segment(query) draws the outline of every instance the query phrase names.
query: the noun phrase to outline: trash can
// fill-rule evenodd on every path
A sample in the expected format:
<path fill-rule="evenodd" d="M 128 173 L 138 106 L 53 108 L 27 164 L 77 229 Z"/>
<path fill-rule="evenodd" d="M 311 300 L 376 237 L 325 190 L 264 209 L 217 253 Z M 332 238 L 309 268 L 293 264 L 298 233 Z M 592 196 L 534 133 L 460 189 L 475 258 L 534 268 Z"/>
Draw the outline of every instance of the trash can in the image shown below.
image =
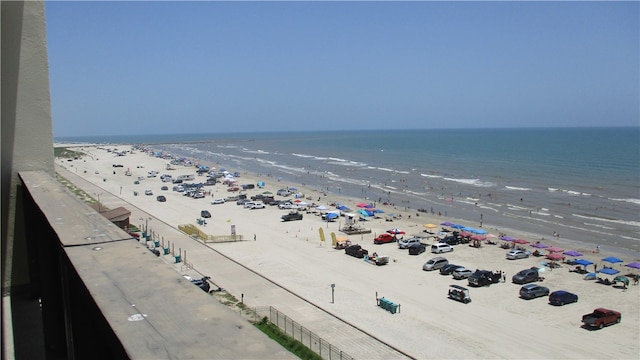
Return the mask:
<path fill-rule="evenodd" d="M 181 257 L 180 255 L 176 255 L 175 258 L 175 263 L 180 263 L 181 261 Z"/>
<path fill-rule="evenodd" d="M 169 247 L 164 247 L 163 249 L 163 253 L 164 255 L 168 255 L 169 253 Z"/>
<path fill-rule="evenodd" d="M 136 191 L 133 192 L 134 196 L 138 196 L 138 192 Z"/>
<path fill-rule="evenodd" d="M 154 247 L 158 248 L 159 246 L 159 242 L 160 241 L 156 240 L 154 242 Z"/>

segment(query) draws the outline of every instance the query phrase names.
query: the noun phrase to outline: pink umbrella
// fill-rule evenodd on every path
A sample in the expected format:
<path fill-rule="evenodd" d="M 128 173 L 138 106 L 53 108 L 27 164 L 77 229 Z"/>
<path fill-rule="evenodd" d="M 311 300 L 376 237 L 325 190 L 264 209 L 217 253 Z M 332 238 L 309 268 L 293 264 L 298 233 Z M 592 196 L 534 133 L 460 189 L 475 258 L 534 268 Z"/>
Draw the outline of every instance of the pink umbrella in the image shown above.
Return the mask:
<path fill-rule="evenodd" d="M 458 234 L 462 237 L 470 237 L 472 234 L 468 232 L 464 231 L 462 232 L 461 232 Z"/>
<path fill-rule="evenodd" d="M 528 244 L 529 242 L 529 241 L 522 239 L 518 239 L 514 240 L 515 243 L 520 244 Z"/>
<path fill-rule="evenodd" d="M 478 241 L 482 241 L 487 239 L 487 237 L 483 235 L 474 235 L 470 237 L 472 238 L 470 239 Z"/>
<path fill-rule="evenodd" d="M 564 259 L 565 256 L 559 253 L 554 252 L 547 255 L 547 259 L 548 258 L 552 260 L 560 260 Z"/>
<path fill-rule="evenodd" d="M 564 251 L 563 249 L 556 247 L 549 247 L 544 250 L 546 250 L 551 252 L 552 253 L 559 253 Z"/>

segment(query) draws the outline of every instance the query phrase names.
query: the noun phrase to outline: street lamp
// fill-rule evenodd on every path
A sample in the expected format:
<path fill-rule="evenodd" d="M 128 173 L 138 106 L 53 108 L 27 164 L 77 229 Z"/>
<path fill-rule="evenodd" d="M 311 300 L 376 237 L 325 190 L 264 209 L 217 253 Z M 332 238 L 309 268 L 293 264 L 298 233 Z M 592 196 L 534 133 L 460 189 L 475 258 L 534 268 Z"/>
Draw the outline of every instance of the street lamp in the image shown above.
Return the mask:
<path fill-rule="evenodd" d="M 334 301 L 334 296 L 335 284 L 331 284 L 330 287 L 331 285 L 332 293 L 332 300 L 331 302 L 333 305 Z"/>
<path fill-rule="evenodd" d="M 151 217 L 145 218 L 141 218 L 143 217 L 139 218 L 139 220 L 143 220 L 145 221 L 145 225 L 144 230 L 145 234 L 148 233 L 148 221 L 153 219 Z"/>

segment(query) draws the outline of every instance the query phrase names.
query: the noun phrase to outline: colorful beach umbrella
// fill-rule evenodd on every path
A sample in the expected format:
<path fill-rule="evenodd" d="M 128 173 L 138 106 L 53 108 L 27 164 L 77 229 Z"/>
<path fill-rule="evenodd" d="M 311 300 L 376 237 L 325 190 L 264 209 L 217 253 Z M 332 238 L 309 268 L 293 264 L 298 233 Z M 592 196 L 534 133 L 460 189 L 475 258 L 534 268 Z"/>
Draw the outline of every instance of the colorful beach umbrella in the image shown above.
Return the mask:
<path fill-rule="evenodd" d="M 636 269 L 640 269 L 640 263 L 636 262 L 632 262 L 632 263 L 627 264 L 624 266 Z"/>
<path fill-rule="evenodd" d="M 454 224 L 449 227 L 456 229 L 461 229 L 465 228 L 465 226 L 458 224 Z"/>
<path fill-rule="evenodd" d="M 522 239 L 515 239 L 514 241 L 513 239 L 514 243 L 521 244 L 528 244 L 529 242 L 529 241 Z"/>
<path fill-rule="evenodd" d="M 540 242 L 537 242 L 531 245 L 533 247 L 542 249 L 547 248 L 550 246 L 545 244 L 544 244 Z"/>
<path fill-rule="evenodd" d="M 422 225 L 426 228 L 432 229 L 430 228 L 437 228 L 438 226 L 434 224 L 429 223 L 427 224 Z"/>
<path fill-rule="evenodd" d="M 557 253 L 551 253 L 547 255 L 547 259 L 548 258 L 552 260 L 560 260 L 564 259 L 565 256 L 561 254 Z"/>
<path fill-rule="evenodd" d="M 387 233 L 394 234 L 405 234 L 405 232 L 397 228 L 393 228 L 388 230 L 387 229 Z"/>
<path fill-rule="evenodd" d="M 448 227 L 455 225 L 455 224 L 448 221 L 444 222 L 439 225 L 445 226 L 449 226 Z"/>
<path fill-rule="evenodd" d="M 594 263 L 590 261 L 585 259 L 578 259 L 573 262 L 576 264 L 586 266 L 593 264 Z"/>
<path fill-rule="evenodd" d="M 580 256 L 584 255 L 583 254 L 577 251 L 571 250 L 567 251 L 566 250 L 563 254 L 574 257 Z"/>
<path fill-rule="evenodd" d="M 544 249 L 553 253 L 559 253 L 564 251 L 564 250 L 558 247 L 547 247 L 549 248 Z"/>
<path fill-rule="evenodd" d="M 507 241 L 512 241 L 516 240 L 515 238 L 508 236 L 502 236 L 501 235 L 500 240 Z"/>

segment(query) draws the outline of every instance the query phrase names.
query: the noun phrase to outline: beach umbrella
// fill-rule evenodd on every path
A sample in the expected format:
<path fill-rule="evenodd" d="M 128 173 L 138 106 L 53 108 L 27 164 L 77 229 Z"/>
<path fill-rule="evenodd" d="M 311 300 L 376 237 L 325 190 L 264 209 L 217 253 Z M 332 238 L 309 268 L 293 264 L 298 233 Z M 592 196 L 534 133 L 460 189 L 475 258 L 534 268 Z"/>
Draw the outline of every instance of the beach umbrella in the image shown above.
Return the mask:
<path fill-rule="evenodd" d="M 442 223 L 439 225 L 445 226 L 449 226 L 449 227 L 454 225 L 456 224 L 447 221 Z"/>
<path fill-rule="evenodd" d="M 464 237 L 470 237 L 472 234 L 470 232 L 464 231 L 460 233 L 459 232 L 459 236 Z"/>
<path fill-rule="evenodd" d="M 502 236 L 501 235 L 500 240 L 507 241 L 512 241 L 516 240 L 515 238 L 508 236 Z"/>
<path fill-rule="evenodd" d="M 488 233 L 486 230 L 480 229 L 471 229 L 473 230 L 468 230 L 476 234 L 484 235 Z"/>
<path fill-rule="evenodd" d="M 604 268 L 597 271 L 599 273 L 601 273 L 609 275 L 614 275 L 620 272 L 620 271 L 615 269 L 609 268 Z"/>
<path fill-rule="evenodd" d="M 486 240 L 487 238 L 486 236 L 478 234 L 479 235 L 475 235 L 471 236 L 472 241 L 473 240 L 480 241 Z"/>
<path fill-rule="evenodd" d="M 583 254 L 577 251 L 571 250 L 567 251 L 566 250 L 563 254 L 574 257 L 580 256 L 584 255 Z"/>
<path fill-rule="evenodd" d="M 559 253 L 564 251 L 563 249 L 556 247 L 547 247 L 549 248 L 544 249 L 553 253 Z"/>
<path fill-rule="evenodd" d="M 640 263 L 636 262 L 632 262 L 632 263 L 627 264 L 624 266 L 636 269 L 640 269 Z"/>
<path fill-rule="evenodd" d="M 612 256 L 611 257 L 603 258 L 602 261 L 610 263 L 617 263 L 622 262 L 624 261 L 620 259 Z"/>
<path fill-rule="evenodd" d="M 326 214 L 325 218 L 328 219 L 333 219 L 338 217 L 339 215 L 335 213 L 330 213 Z"/>
<path fill-rule="evenodd" d="M 340 210 L 347 211 L 351 210 L 346 206 L 344 205 L 338 205 L 336 208 Z"/>
<path fill-rule="evenodd" d="M 592 264 L 594 263 L 590 261 L 585 259 L 578 259 L 574 261 L 575 264 L 587 266 Z"/>
<path fill-rule="evenodd" d="M 560 260 L 564 259 L 565 256 L 561 254 L 557 253 L 551 253 L 547 255 L 547 259 L 548 258 L 552 260 Z"/>
<path fill-rule="evenodd" d="M 516 239 L 515 238 L 514 243 L 521 244 L 528 244 L 529 242 L 529 241 L 522 239 Z"/>
<path fill-rule="evenodd" d="M 363 210 L 366 212 L 368 216 L 373 216 L 374 214 L 374 212 L 370 210 L 365 210 L 367 209 Z"/>
<path fill-rule="evenodd" d="M 426 228 L 432 229 L 433 228 L 437 228 L 438 226 L 434 224 L 429 223 L 427 224 L 422 225 Z"/>
<path fill-rule="evenodd" d="M 405 234 L 405 232 L 397 228 L 393 228 L 388 230 L 387 229 L 387 233 L 394 234 Z"/>
<path fill-rule="evenodd" d="M 293 187 L 289 187 L 288 190 L 291 191 L 297 191 L 297 188 Z"/>
<path fill-rule="evenodd" d="M 493 234 L 487 234 L 486 237 L 489 238 L 496 238 L 497 236 Z"/>
<path fill-rule="evenodd" d="M 373 209 L 373 213 L 384 213 L 384 211 L 379 209 L 375 209 L 374 211 Z"/>
<path fill-rule="evenodd" d="M 358 213 L 366 217 L 368 217 L 369 216 L 367 212 L 366 211 L 361 209 L 362 210 L 358 210 Z"/>
<path fill-rule="evenodd" d="M 366 204 L 364 207 L 368 209 L 374 208 L 374 205 L 372 204 Z"/>
<path fill-rule="evenodd" d="M 612 280 L 615 282 L 621 282 L 625 284 L 625 285 L 629 285 L 630 281 L 628 277 L 620 275 L 621 276 L 617 276 Z"/>
<path fill-rule="evenodd" d="M 465 228 L 465 226 L 458 224 L 454 224 L 449 227 L 456 229 L 461 229 Z"/>
<path fill-rule="evenodd" d="M 550 247 L 549 246 L 544 244 L 540 242 L 537 242 L 533 244 L 530 246 L 542 249 Z"/>
<path fill-rule="evenodd" d="M 355 205 L 358 206 L 356 207 L 363 208 L 367 206 L 367 204 L 363 203 L 359 203 Z"/>

